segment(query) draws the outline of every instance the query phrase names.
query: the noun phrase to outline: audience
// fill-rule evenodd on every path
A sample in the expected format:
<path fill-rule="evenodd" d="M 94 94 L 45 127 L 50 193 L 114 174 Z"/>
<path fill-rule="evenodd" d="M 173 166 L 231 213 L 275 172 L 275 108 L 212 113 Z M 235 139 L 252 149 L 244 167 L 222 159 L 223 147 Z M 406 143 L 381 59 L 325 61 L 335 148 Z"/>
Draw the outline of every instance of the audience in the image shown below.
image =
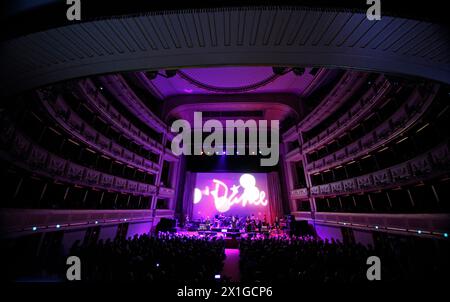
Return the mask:
<path fill-rule="evenodd" d="M 355 243 L 344 243 L 333 240 L 324 240 L 310 236 L 297 237 L 284 234 L 276 234 L 269 238 L 262 236 L 244 237 L 239 240 L 241 281 L 251 284 L 258 282 L 276 283 L 309 281 L 328 282 L 360 282 L 367 281 L 366 273 L 369 266 L 366 262 L 369 256 L 378 256 L 381 260 L 382 281 L 415 280 L 438 280 L 443 278 L 449 269 L 449 243 L 424 239 L 386 240 L 377 242 L 376 248 Z M 91 242 L 75 242 L 70 251 L 70 255 L 80 256 L 82 266 L 82 281 L 143 281 L 182 282 L 186 281 L 201 282 L 214 281 L 217 274 L 221 274 L 225 258 L 225 239 L 220 237 L 167 233 L 161 232 L 154 236 L 143 235 L 130 238 Z M 67 267 L 65 262 L 66 258 L 59 244 L 45 249 L 47 253 L 34 257 L 20 257 L 20 262 L 9 261 L 5 262 L 9 277 L 19 281 L 64 281 Z M 26 255 L 28 250 L 21 247 L 14 256 Z M 11 256 L 2 259 L 17 259 Z"/>
<path fill-rule="evenodd" d="M 366 273 L 369 266 L 366 262 L 369 256 L 378 256 L 381 261 L 382 280 L 386 281 L 407 280 L 422 280 L 439 279 L 446 271 L 449 266 L 448 257 L 441 254 L 442 258 L 435 258 L 431 251 L 417 247 L 409 250 L 406 245 L 397 240 L 396 246 L 385 246 L 376 250 L 370 246 L 366 247 L 360 244 L 344 244 L 338 241 L 321 240 L 310 236 L 298 237 L 279 236 L 274 238 L 267 239 L 255 238 L 241 240 L 240 251 L 241 281 L 247 281 L 251 282 L 258 281 L 309 281 L 332 282 L 350 282 L 367 281 Z"/>
<path fill-rule="evenodd" d="M 72 247 L 71 255 L 76 255 L 85 261 L 84 280 L 103 281 L 117 280 L 128 281 L 198 281 L 213 281 L 215 275 L 221 272 L 225 256 L 224 251 L 224 240 L 213 237 L 203 237 L 161 233 L 155 237 L 151 237 L 144 235 L 139 237 L 135 236 L 126 240 L 102 241 L 89 245 L 81 245 L 77 243 Z"/>

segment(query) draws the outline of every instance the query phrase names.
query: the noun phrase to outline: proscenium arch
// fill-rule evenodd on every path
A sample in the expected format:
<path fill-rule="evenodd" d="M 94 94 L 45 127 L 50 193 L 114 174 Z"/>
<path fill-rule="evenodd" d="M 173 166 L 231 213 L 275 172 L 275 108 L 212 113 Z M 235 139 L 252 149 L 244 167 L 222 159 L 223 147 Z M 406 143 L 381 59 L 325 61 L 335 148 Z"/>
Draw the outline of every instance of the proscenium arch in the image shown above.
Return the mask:
<path fill-rule="evenodd" d="M 296 7 L 241 7 L 160 12 L 144 15 L 124 16 L 72 24 L 20 37 L 1 44 L 1 60 L 0 83 L 3 96 L 12 95 L 30 89 L 66 80 L 100 74 L 129 71 L 192 67 L 222 66 L 226 65 L 315 66 L 354 69 L 425 78 L 450 84 L 450 67 L 448 30 L 445 26 L 421 21 L 388 16 L 382 16 L 381 21 L 369 21 L 364 13 L 345 10 L 331 10 Z"/>

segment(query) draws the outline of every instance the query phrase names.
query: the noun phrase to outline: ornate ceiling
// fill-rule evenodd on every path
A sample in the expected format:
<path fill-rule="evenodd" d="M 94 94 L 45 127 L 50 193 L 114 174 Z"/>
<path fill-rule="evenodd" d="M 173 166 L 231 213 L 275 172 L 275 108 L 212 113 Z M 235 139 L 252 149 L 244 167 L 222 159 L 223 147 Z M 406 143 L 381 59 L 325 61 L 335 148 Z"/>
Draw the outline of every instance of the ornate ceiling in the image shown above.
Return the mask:
<path fill-rule="evenodd" d="M 385 16 L 379 21 L 368 21 L 364 13 L 351 11 L 285 7 L 241 7 L 235 8 L 185 10 L 126 16 L 83 22 L 31 34 L 4 42 L 0 45 L 1 53 L 0 90 L 6 95 L 64 80 L 99 74 L 128 71 L 189 68 L 184 74 L 199 81 L 192 89 L 205 89 L 204 82 L 190 67 L 261 65 L 267 66 L 336 67 L 389 73 L 407 76 L 422 77 L 450 83 L 449 35 L 446 27 L 421 21 Z M 277 81 L 261 77 L 260 81 L 268 80 L 275 85 Z M 209 83 L 209 90 L 218 86 Z M 291 88 L 300 93 L 301 88 Z M 239 88 L 231 83 L 230 87 Z"/>

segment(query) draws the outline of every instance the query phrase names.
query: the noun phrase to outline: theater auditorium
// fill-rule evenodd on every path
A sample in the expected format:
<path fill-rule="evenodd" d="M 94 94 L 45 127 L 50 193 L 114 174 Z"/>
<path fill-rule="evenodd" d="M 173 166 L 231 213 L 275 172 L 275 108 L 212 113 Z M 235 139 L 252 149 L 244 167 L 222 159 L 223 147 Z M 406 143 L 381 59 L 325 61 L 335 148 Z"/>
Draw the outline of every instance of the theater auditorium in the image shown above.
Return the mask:
<path fill-rule="evenodd" d="M 93 282 L 116 281 L 139 282 L 269 284 L 279 282 L 383 282 L 448 280 L 449 261 L 450 201 L 450 66 L 448 30 L 438 13 L 440 7 L 395 6 L 390 2 L 381 7 L 381 19 L 369 18 L 367 1 L 335 3 L 331 1 L 282 1 L 274 6 L 247 1 L 194 1 L 180 5 L 131 0 L 118 4 L 81 0 L 81 19 L 69 20 L 70 3 L 51 1 L 10 1 L 2 17 L 1 60 L 0 81 L 0 176 L 1 196 L 0 223 L 2 279 L 11 282 Z"/>

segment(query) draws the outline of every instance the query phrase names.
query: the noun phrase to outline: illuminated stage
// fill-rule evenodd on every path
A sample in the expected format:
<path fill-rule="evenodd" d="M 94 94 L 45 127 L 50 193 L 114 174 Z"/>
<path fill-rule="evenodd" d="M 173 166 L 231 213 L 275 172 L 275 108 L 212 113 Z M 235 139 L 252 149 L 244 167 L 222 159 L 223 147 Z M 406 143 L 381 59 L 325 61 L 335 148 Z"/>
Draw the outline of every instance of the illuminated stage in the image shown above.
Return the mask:
<path fill-rule="evenodd" d="M 262 220 L 267 219 L 270 214 L 270 197 L 267 192 L 267 174 L 259 173 L 250 174 L 246 173 L 198 173 L 193 194 L 193 207 L 191 215 L 192 219 L 210 219 L 216 215 L 221 214 L 225 214 L 231 216 L 249 216 L 253 215 Z"/>
<path fill-rule="evenodd" d="M 280 201 L 267 184 L 274 182 L 267 173 L 248 173 L 224 172 L 206 173 L 200 172 L 194 174 L 188 182 L 192 185 L 185 190 L 191 193 L 184 196 L 183 213 L 177 231 L 182 233 L 212 237 L 240 239 L 240 238 L 267 237 L 284 232 L 287 228 L 287 224 L 277 207 Z"/>

